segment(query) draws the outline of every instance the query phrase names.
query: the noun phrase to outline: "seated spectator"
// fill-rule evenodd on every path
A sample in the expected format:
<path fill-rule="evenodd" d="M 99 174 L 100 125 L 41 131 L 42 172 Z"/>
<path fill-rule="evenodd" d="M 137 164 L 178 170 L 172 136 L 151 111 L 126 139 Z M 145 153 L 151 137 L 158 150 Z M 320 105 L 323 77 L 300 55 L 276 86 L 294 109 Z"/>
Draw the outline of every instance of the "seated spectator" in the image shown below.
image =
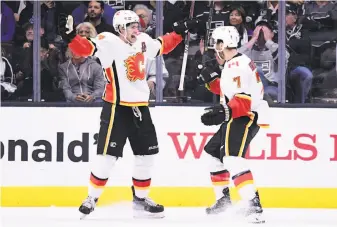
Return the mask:
<path fill-rule="evenodd" d="M 89 38 L 93 38 L 97 36 L 97 33 L 95 28 L 91 23 L 87 22 L 82 22 L 84 23 L 80 23 L 76 28 L 76 34 L 78 34 L 83 37 Z"/>
<path fill-rule="evenodd" d="M 298 23 L 298 19 L 296 7 L 288 3 L 286 13 L 286 37 L 288 50 L 290 54 L 288 66 L 289 76 L 288 74 L 289 85 L 291 86 L 293 95 L 292 100 L 293 103 L 305 103 L 306 100 L 310 91 L 313 78 L 313 75 L 310 69 L 311 61 L 310 57 L 311 53 L 311 43 L 309 37 L 303 29 L 303 25 Z"/>
<path fill-rule="evenodd" d="M 41 39 L 40 58 L 41 74 L 41 99 L 48 101 L 59 101 L 63 99 L 59 92 L 57 86 L 57 77 L 55 67 L 59 64 L 60 60 L 59 56 L 60 54 L 59 50 L 55 49 L 49 49 L 48 43 L 45 39 Z M 13 55 L 17 62 L 16 65 L 16 81 L 17 89 L 14 94 L 17 100 L 27 101 L 28 99 L 32 99 L 33 93 L 33 47 L 31 42 L 26 42 L 23 47 L 19 47 Z M 32 36 L 35 34 L 31 34 Z"/>
<path fill-rule="evenodd" d="M 105 81 L 102 68 L 97 62 L 89 58 L 80 57 L 75 55 L 68 51 L 70 58 L 69 60 L 59 66 L 59 74 L 61 82 L 61 87 L 66 98 L 67 102 L 100 102 L 104 91 Z"/>
<path fill-rule="evenodd" d="M 1 31 L 1 42 L 3 43 L 10 42 L 13 40 L 15 31 L 16 24 L 15 21 L 14 14 L 11 8 L 7 6 L 7 4 L 2 1 L 1 2 L 1 13 L 0 17 Z"/>

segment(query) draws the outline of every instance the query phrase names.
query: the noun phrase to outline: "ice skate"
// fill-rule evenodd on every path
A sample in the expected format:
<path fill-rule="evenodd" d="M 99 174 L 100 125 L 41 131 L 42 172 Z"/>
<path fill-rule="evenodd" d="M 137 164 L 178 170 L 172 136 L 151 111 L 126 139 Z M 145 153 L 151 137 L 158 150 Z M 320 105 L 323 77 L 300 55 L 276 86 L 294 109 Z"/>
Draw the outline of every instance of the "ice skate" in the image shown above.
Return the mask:
<path fill-rule="evenodd" d="M 135 218 L 163 218 L 164 216 L 164 207 L 161 205 L 154 202 L 149 198 L 138 198 L 135 194 L 134 188 L 132 185 L 133 199 L 133 214 Z"/>
<path fill-rule="evenodd" d="M 93 212 L 95 207 L 98 200 L 97 198 L 94 198 L 90 196 L 88 196 L 84 201 L 79 208 L 79 210 L 82 214 L 80 218 L 81 219 L 83 219 L 92 212 Z"/>
<path fill-rule="evenodd" d="M 247 220 L 249 223 L 260 224 L 265 223 L 265 221 L 263 217 L 263 210 L 261 205 L 259 196 L 258 192 L 256 192 L 256 196 L 251 200 L 249 202 L 249 206 L 245 213 L 245 216 Z"/>
<path fill-rule="evenodd" d="M 224 196 L 222 197 L 218 200 L 216 202 L 213 206 L 206 208 L 206 213 L 209 214 L 216 214 L 220 213 L 225 212 L 228 207 L 232 205 L 229 190 L 229 188 L 225 188 L 223 191 Z"/>

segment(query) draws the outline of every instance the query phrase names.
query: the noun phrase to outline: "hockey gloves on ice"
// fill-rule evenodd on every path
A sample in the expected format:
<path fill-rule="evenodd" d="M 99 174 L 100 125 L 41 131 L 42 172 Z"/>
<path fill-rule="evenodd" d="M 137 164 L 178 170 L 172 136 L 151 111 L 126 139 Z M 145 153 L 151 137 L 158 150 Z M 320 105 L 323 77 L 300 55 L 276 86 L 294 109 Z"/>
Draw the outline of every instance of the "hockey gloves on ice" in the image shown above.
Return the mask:
<path fill-rule="evenodd" d="M 182 21 L 174 22 L 173 27 L 173 29 L 177 34 L 184 35 L 188 32 L 195 33 L 197 28 L 199 25 L 200 21 L 197 19 L 189 19 L 191 20 L 186 20 Z"/>
<path fill-rule="evenodd" d="M 218 125 L 222 124 L 224 122 L 228 122 L 231 118 L 231 110 L 229 106 L 225 105 L 218 104 L 218 105 L 212 107 L 206 108 L 205 109 L 206 113 L 205 113 L 201 116 L 201 120 L 203 124 L 207 126 Z"/>
<path fill-rule="evenodd" d="M 90 56 L 94 51 L 94 47 L 93 45 L 87 38 L 76 35 L 75 37 L 68 46 L 73 53 L 78 56 L 85 57 Z"/>
<path fill-rule="evenodd" d="M 210 82 L 217 78 L 220 78 L 220 75 L 216 72 L 210 68 L 206 66 L 207 67 L 203 67 L 200 63 L 198 66 L 198 70 L 202 69 L 197 77 L 197 79 L 199 84 L 205 84 Z"/>

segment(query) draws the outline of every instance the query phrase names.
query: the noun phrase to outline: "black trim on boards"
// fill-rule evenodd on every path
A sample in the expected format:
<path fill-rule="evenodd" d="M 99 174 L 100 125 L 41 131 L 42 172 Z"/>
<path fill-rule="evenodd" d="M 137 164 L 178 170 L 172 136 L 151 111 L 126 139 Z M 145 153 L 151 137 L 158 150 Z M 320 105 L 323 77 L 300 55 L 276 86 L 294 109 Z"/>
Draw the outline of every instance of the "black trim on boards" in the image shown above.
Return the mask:
<path fill-rule="evenodd" d="M 68 107 L 66 108 L 73 107 L 102 107 L 104 102 L 100 103 L 80 103 L 58 102 L 30 102 L 26 101 L 28 102 L 1 102 L 1 107 Z M 337 108 L 337 104 L 322 104 L 316 103 L 318 104 L 272 104 L 271 107 L 276 108 Z M 211 103 L 150 103 L 150 107 L 160 106 L 189 107 L 208 107 L 214 105 Z"/>

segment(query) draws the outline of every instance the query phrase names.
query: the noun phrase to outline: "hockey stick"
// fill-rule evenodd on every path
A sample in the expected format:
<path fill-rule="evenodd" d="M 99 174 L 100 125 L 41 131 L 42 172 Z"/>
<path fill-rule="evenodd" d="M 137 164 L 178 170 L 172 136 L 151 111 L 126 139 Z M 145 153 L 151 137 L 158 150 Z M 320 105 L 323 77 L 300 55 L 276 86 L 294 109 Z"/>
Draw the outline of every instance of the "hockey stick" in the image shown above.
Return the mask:
<path fill-rule="evenodd" d="M 209 14 L 208 19 L 206 26 L 206 36 L 204 38 L 204 53 L 202 57 L 202 65 L 204 65 L 205 61 L 206 57 L 205 59 L 205 54 L 208 50 L 208 48 L 210 39 L 209 35 L 210 37 L 211 24 L 214 11 L 214 1 L 211 1 L 210 6 Z"/>
<path fill-rule="evenodd" d="M 181 71 L 179 87 L 178 88 L 178 100 L 181 101 L 186 101 L 186 97 L 184 97 L 184 82 L 186 70 L 187 62 L 188 58 L 188 54 L 190 37 L 190 33 L 188 32 L 185 38 L 185 45 L 183 59 Z M 195 3 L 195 1 L 191 1 L 191 5 L 189 15 L 189 19 L 191 19 L 193 18 Z"/>

